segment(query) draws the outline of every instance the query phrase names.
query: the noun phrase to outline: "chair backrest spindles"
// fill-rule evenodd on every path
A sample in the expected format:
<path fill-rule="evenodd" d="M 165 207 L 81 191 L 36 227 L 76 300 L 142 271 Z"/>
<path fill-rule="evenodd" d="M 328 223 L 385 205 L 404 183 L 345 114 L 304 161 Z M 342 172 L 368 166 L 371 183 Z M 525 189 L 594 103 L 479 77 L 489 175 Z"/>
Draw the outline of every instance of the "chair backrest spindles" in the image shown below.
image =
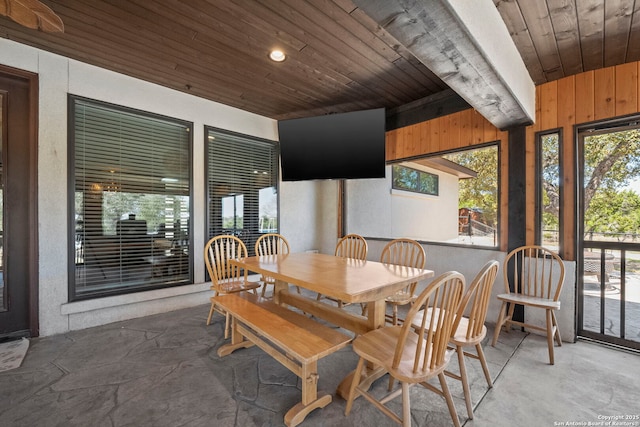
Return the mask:
<path fill-rule="evenodd" d="M 465 336 L 468 341 L 481 335 L 486 318 L 488 307 L 491 297 L 491 293 L 497 274 L 499 267 L 498 261 L 493 260 L 486 263 L 476 276 L 466 291 L 459 308 L 454 326 L 454 330 L 458 328 L 458 324 L 469 306 L 468 320 L 468 324 Z"/>
<path fill-rule="evenodd" d="M 361 260 L 366 260 L 368 252 L 368 245 L 366 241 L 362 236 L 355 234 L 348 234 L 341 238 L 336 245 L 335 256 L 346 258 L 351 258 Z"/>
<path fill-rule="evenodd" d="M 230 235 L 219 235 L 209 240 L 205 246 L 204 254 L 206 267 L 212 282 L 212 289 L 219 290 L 224 281 L 238 279 L 242 278 L 242 269 L 227 262 L 231 259 L 237 259 L 247 257 L 247 249 L 243 242 L 237 237 Z"/>
<path fill-rule="evenodd" d="M 514 293 L 557 301 L 559 298 L 564 280 L 565 270 L 563 261 L 557 254 L 543 247 L 533 245 L 516 248 L 507 255 L 503 271 L 506 291 Z M 514 291 L 509 290 L 510 281 L 514 287 Z"/>
<path fill-rule="evenodd" d="M 407 319 L 402 327 L 394 355 L 393 367 L 397 368 L 406 352 L 405 347 L 409 334 L 414 334 L 417 343 L 413 357 L 413 373 L 430 370 L 437 369 L 445 363 L 445 355 L 464 288 L 464 277 L 459 272 L 447 272 L 432 281 L 418 297 L 407 315 Z M 422 316 L 419 326 L 412 324 L 417 312 L 431 308 L 430 315 Z"/>
<path fill-rule="evenodd" d="M 268 233 L 260 236 L 256 242 L 255 247 L 256 255 L 261 256 L 281 254 L 289 254 L 289 244 L 287 240 L 281 235 L 276 233 Z"/>
<path fill-rule="evenodd" d="M 426 264 L 426 255 L 423 247 L 416 241 L 412 239 L 403 238 L 401 239 L 396 239 L 388 243 L 383 249 L 380 260 L 381 263 L 390 264 L 423 269 Z M 415 281 L 406 287 L 412 293 L 413 293 L 417 284 Z"/>

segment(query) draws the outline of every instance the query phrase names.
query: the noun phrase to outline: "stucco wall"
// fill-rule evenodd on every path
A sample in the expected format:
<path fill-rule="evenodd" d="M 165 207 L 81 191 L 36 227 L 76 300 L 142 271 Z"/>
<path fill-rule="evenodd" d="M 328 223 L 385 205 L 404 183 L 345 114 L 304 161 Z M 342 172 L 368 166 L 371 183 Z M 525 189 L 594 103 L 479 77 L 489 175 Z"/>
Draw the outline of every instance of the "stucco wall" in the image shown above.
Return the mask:
<path fill-rule="evenodd" d="M 0 64 L 35 73 L 39 75 L 38 190 L 39 248 L 39 306 L 40 334 L 44 336 L 111 322 L 209 302 L 209 285 L 204 282 L 204 264 L 201 249 L 204 245 L 205 213 L 204 125 L 216 127 L 272 140 L 277 140 L 277 121 L 102 69 L 0 38 Z M 67 94 L 72 94 L 190 121 L 194 123 L 193 148 L 194 164 L 193 177 L 194 209 L 192 213 L 194 236 L 194 285 L 72 303 L 68 303 L 67 250 Z M 281 204 L 288 206 L 286 195 Z"/>
<path fill-rule="evenodd" d="M 458 235 L 458 177 L 428 168 L 421 168 L 428 172 L 439 176 L 439 194 L 434 196 L 392 189 L 392 177 L 391 166 L 387 166 L 385 179 L 349 180 L 346 187 L 347 200 L 346 205 L 347 231 L 369 237 L 381 237 L 385 238 L 406 237 L 422 240 L 437 241 L 454 241 Z"/>
<path fill-rule="evenodd" d="M 301 181 L 299 182 L 281 182 L 280 187 L 281 198 L 280 203 L 280 232 L 287 238 L 292 252 L 301 252 L 315 250 L 325 253 L 332 253 L 335 245 L 337 232 L 337 215 L 338 185 L 337 181 Z"/>

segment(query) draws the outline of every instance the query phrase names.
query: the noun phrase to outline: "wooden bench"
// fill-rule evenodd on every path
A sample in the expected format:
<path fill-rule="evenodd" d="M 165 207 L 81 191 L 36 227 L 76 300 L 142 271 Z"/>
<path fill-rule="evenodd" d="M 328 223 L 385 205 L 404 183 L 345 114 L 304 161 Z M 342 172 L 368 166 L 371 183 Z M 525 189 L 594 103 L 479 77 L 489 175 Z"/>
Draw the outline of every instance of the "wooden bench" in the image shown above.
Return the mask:
<path fill-rule="evenodd" d="M 217 305 L 223 308 L 232 317 L 232 333 L 231 342 L 218 348 L 218 356 L 223 357 L 238 349 L 256 345 L 266 352 L 302 379 L 302 401 L 290 409 L 283 418 L 286 426 L 295 426 L 302 422 L 308 413 L 315 409 L 324 407 L 332 401 L 331 395 L 325 393 L 318 395 L 317 385 L 319 376 L 317 366 L 318 360 L 348 345 L 352 338 L 336 330 L 321 324 L 299 313 L 290 310 L 273 302 L 248 293 L 222 295 L 214 297 Z"/>

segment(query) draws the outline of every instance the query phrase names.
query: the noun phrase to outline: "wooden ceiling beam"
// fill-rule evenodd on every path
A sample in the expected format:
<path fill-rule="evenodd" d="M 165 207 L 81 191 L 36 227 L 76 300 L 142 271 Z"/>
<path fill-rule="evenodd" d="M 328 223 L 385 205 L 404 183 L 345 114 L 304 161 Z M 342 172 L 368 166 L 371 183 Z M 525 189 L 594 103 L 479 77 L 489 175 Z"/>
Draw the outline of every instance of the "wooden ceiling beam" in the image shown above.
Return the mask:
<path fill-rule="evenodd" d="M 458 0 L 419 1 L 415 0 L 357 0 L 353 2 L 396 39 L 490 122 L 500 129 L 529 124 L 535 120 L 535 87 L 505 25 L 491 0 L 477 0 L 473 2 Z"/>

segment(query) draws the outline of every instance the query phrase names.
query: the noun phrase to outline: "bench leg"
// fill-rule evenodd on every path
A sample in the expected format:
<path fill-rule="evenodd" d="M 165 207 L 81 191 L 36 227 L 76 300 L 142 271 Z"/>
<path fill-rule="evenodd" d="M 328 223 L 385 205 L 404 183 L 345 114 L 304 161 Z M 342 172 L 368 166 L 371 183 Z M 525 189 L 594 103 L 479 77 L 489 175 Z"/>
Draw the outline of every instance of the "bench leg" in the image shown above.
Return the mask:
<path fill-rule="evenodd" d="M 318 379 L 317 366 L 317 362 L 313 362 L 301 365 L 302 392 L 302 401 L 291 408 L 284 417 L 284 421 L 287 426 L 292 427 L 301 423 L 310 412 L 316 409 L 326 407 L 332 400 L 331 395 L 324 393 L 318 398 L 317 385 Z"/>
<path fill-rule="evenodd" d="M 250 341 L 246 340 L 244 336 L 238 331 L 238 323 L 235 317 L 231 316 L 231 342 L 222 346 L 218 349 L 217 353 L 219 357 L 223 357 L 233 352 L 238 349 L 242 348 L 246 348 L 250 347 L 255 344 Z"/>

